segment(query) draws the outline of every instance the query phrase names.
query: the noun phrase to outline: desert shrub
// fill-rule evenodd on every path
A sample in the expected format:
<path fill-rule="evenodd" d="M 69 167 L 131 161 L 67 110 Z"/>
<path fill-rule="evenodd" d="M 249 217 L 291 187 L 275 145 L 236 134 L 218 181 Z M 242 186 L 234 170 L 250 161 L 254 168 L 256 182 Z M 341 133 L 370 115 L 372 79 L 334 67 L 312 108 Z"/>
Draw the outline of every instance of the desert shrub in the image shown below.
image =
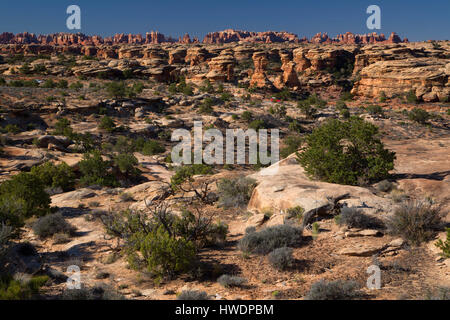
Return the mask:
<path fill-rule="evenodd" d="M 241 115 L 241 119 L 247 122 L 251 122 L 253 118 L 253 113 L 250 111 L 244 111 Z"/>
<path fill-rule="evenodd" d="M 6 86 L 7 83 L 6 83 L 5 79 L 0 77 L 0 86 Z"/>
<path fill-rule="evenodd" d="M 285 158 L 294 153 L 298 151 L 300 147 L 304 140 L 302 137 L 293 135 L 285 138 L 285 140 L 283 141 L 286 146 L 282 148 L 280 152 L 281 158 Z"/>
<path fill-rule="evenodd" d="M 63 79 L 61 80 L 56 84 L 57 88 L 63 89 L 67 89 L 68 88 L 68 84 L 67 80 Z"/>
<path fill-rule="evenodd" d="M 277 226 L 269 227 L 257 232 L 247 234 L 239 241 L 239 248 L 242 252 L 261 254 L 267 254 L 276 249 L 283 247 L 296 246 L 300 243 L 302 235 L 302 229 L 290 226 L 291 225 L 279 225 Z"/>
<path fill-rule="evenodd" d="M 105 116 L 101 119 L 100 123 L 99 128 L 105 130 L 109 132 L 113 132 L 116 127 L 115 123 L 114 123 L 113 119 L 107 116 Z"/>
<path fill-rule="evenodd" d="M 56 188 L 60 188 L 65 191 L 69 191 L 73 189 L 75 184 L 75 175 L 71 167 L 64 162 L 58 165 L 56 165 L 50 162 L 47 162 L 39 166 L 35 166 L 32 168 L 30 173 L 38 177 L 46 187 Z"/>
<path fill-rule="evenodd" d="M 384 91 L 381 91 L 379 97 L 379 101 L 382 103 L 386 102 L 387 98 L 387 97 Z"/>
<path fill-rule="evenodd" d="M 65 289 L 61 297 L 62 300 L 72 300 L 76 301 L 91 300 L 124 300 L 125 298 L 108 285 L 103 284 L 99 284 L 94 287 L 89 288 L 83 285 L 82 284 L 80 289 Z"/>
<path fill-rule="evenodd" d="M 203 100 L 198 109 L 198 112 L 202 114 L 212 114 L 214 111 L 213 107 L 212 107 L 214 103 L 212 99 L 208 97 Z"/>
<path fill-rule="evenodd" d="M 220 100 L 222 100 L 224 102 L 228 102 L 232 99 L 233 95 L 227 92 L 225 92 L 221 94 Z"/>
<path fill-rule="evenodd" d="M 106 85 L 106 90 L 108 94 L 112 97 L 116 99 L 123 98 L 126 94 L 126 86 L 124 82 L 111 82 Z"/>
<path fill-rule="evenodd" d="M 443 214 L 440 207 L 428 201 L 406 201 L 399 205 L 389 217 L 385 223 L 389 233 L 401 237 L 405 240 L 414 245 L 418 245 L 433 238 L 436 230 L 441 226 Z"/>
<path fill-rule="evenodd" d="M 296 133 L 300 133 L 304 131 L 303 127 L 301 125 L 298 121 L 294 119 L 295 120 L 290 121 L 289 125 L 288 126 L 289 131 L 295 132 Z"/>
<path fill-rule="evenodd" d="M 349 101 L 353 99 L 353 95 L 350 92 L 346 91 L 341 94 L 340 99 L 342 101 Z"/>
<path fill-rule="evenodd" d="M 383 180 L 379 182 L 376 187 L 378 191 L 384 192 L 388 192 L 393 189 L 393 184 L 388 180 Z"/>
<path fill-rule="evenodd" d="M 49 195 L 44 190 L 44 186 L 41 180 L 37 177 L 28 173 L 21 173 L 14 176 L 9 180 L 3 182 L 0 186 L 0 205 L 8 207 L 10 211 L 6 214 L 12 214 L 14 215 L 20 212 L 21 217 L 17 217 L 18 221 L 22 220 L 22 218 L 28 218 L 34 215 L 38 216 L 42 216 L 50 212 L 50 205 L 51 201 Z M 17 202 L 16 205 L 12 205 L 13 200 Z"/>
<path fill-rule="evenodd" d="M 207 78 L 203 83 L 203 84 L 200 88 L 199 87 L 200 91 L 208 93 L 214 93 L 214 88 L 211 83 Z"/>
<path fill-rule="evenodd" d="M 298 102 L 297 106 L 301 111 L 307 118 L 314 118 L 317 112 L 317 110 L 308 100 L 304 100 Z"/>
<path fill-rule="evenodd" d="M 295 207 L 289 208 L 286 212 L 288 218 L 296 218 L 301 219 L 305 210 L 301 206 L 297 206 Z"/>
<path fill-rule="evenodd" d="M 196 251 L 194 244 L 190 241 L 183 238 L 173 238 L 162 226 L 152 232 L 151 232 L 144 236 L 137 234 L 134 235 L 136 243 L 135 247 L 141 254 L 146 263 L 147 270 L 151 273 L 160 278 L 186 272 L 190 270 L 195 259 Z"/>
<path fill-rule="evenodd" d="M 339 217 L 337 221 L 339 225 L 344 225 L 352 228 L 369 229 L 381 227 L 381 222 L 376 219 L 365 214 L 360 210 L 356 208 L 350 207 L 342 207 Z"/>
<path fill-rule="evenodd" d="M 110 162 L 103 160 L 100 151 L 93 151 L 85 154 L 84 153 L 83 160 L 79 162 L 79 167 L 81 174 L 80 183 L 84 185 L 95 185 L 108 186 L 112 187 L 117 186 L 117 182 L 109 170 L 111 166 Z"/>
<path fill-rule="evenodd" d="M 226 208 L 235 207 L 242 207 L 247 205 L 250 199 L 251 195 L 253 191 L 256 186 L 256 181 L 252 179 L 244 177 L 240 177 L 233 179 L 221 179 L 217 184 L 218 191 L 219 197 L 219 206 Z"/>
<path fill-rule="evenodd" d="M 291 248 L 284 247 L 276 249 L 269 254 L 269 261 L 272 266 L 276 269 L 281 270 L 285 270 L 292 266 L 294 261 L 292 254 L 293 254 L 293 249 Z"/>
<path fill-rule="evenodd" d="M 35 295 L 39 293 L 39 289 L 48 281 L 48 276 L 38 276 L 27 278 L 26 276 L 22 279 L 15 279 L 11 276 L 7 275 L 2 275 L 0 278 L 0 300 L 29 300 Z"/>
<path fill-rule="evenodd" d="M 226 288 L 239 287 L 240 287 L 246 284 L 247 282 L 248 281 L 244 278 L 236 276 L 232 276 L 224 274 L 217 279 L 217 282 L 221 285 Z"/>
<path fill-rule="evenodd" d="M 116 155 L 115 155 L 113 160 L 114 166 L 118 169 L 121 174 L 128 178 L 134 178 L 140 175 L 140 171 L 137 167 L 139 163 L 136 157 L 131 153 L 120 153 Z"/>
<path fill-rule="evenodd" d="M 370 105 L 366 107 L 366 110 L 369 114 L 374 115 L 382 115 L 384 114 L 383 109 L 381 106 L 377 105 Z"/>
<path fill-rule="evenodd" d="M 83 84 L 81 82 L 77 81 L 78 82 L 74 82 L 69 85 L 69 88 L 73 90 L 79 90 L 83 88 Z"/>
<path fill-rule="evenodd" d="M 446 228 L 446 240 L 444 241 L 443 242 L 440 238 L 435 244 L 435 246 L 442 250 L 441 256 L 445 258 L 450 258 L 450 228 Z"/>
<path fill-rule="evenodd" d="M 190 290 L 186 290 L 184 291 L 183 291 L 178 295 L 177 300 L 209 300 L 208 294 L 207 293 L 203 291 Z"/>
<path fill-rule="evenodd" d="M 34 233 L 42 239 L 50 237 L 58 233 L 62 233 L 66 234 L 73 235 L 75 231 L 74 227 L 68 223 L 60 213 L 54 213 L 56 214 L 51 214 L 40 218 L 34 223 L 32 228 Z"/>
<path fill-rule="evenodd" d="M 172 176 L 171 180 L 171 184 L 173 188 L 174 188 L 188 180 L 192 179 L 193 176 L 198 175 L 207 175 L 212 174 L 213 171 L 211 166 L 210 166 L 203 164 L 195 164 L 191 165 L 187 165 L 183 166 L 177 168 L 174 176 Z"/>
<path fill-rule="evenodd" d="M 55 124 L 53 133 L 54 135 L 58 135 L 70 137 L 73 135 L 73 130 L 70 126 L 70 121 L 66 118 L 60 118 Z"/>
<path fill-rule="evenodd" d="M 163 278 L 169 278 L 181 273 L 189 272 L 194 267 L 197 250 L 207 245 L 215 244 L 219 241 L 224 241 L 229 228 L 221 223 L 214 223 L 211 215 L 199 210 L 195 214 L 184 209 L 181 216 L 172 213 L 166 204 L 162 203 L 149 204 L 147 212 L 132 212 L 128 211 L 101 216 L 101 218 L 108 234 L 125 240 L 124 248 L 128 256 L 128 261 L 131 267 L 137 269 L 145 268 L 159 280 Z"/>
<path fill-rule="evenodd" d="M 407 92 L 405 96 L 408 103 L 412 103 L 414 104 L 418 103 L 418 99 L 413 90 L 409 90 L 411 91 Z"/>
<path fill-rule="evenodd" d="M 414 108 L 410 113 L 409 111 L 408 118 L 411 120 L 417 122 L 421 124 L 425 124 L 430 118 L 431 116 L 426 110 L 419 108 Z"/>
<path fill-rule="evenodd" d="M 133 195 L 132 195 L 129 193 L 124 192 L 119 195 L 121 201 L 125 202 L 129 202 L 134 201 Z"/>
<path fill-rule="evenodd" d="M 257 131 L 261 129 L 267 129 L 267 125 L 264 120 L 260 119 L 258 119 L 250 122 L 248 128 Z"/>
<path fill-rule="evenodd" d="M 3 133 L 7 133 L 16 134 L 22 131 L 17 125 L 13 124 L 9 124 L 2 128 L 0 128 L 0 132 Z"/>
<path fill-rule="evenodd" d="M 306 173 L 312 177 L 332 183 L 355 185 L 367 182 L 380 180 L 389 176 L 389 171 L 394 168 L 395 153 L 385 149 L 383 144 L 377 136 L 378 132 L 378 128 L 372 124 L 365 121 L 357 117 L 351 117 L 347 122 L 334 119 L 317 128 L 306 138 L 307 146 L 303 148 L 303 152 L 297 155 L 298 160 L 305 169 Z"/>
<path fill-rule="evenodd" d="M 274 93 L 274 97 L 280 100 L 285 101 L 290 100 L 292 96 L 291 93 L 288 88 L 283 88 L 280 92 Z"/>
<path fill-rule="evenodd" d="M 357 298 L 362 295 L 359 289 L 360 286 L 355 282 L 351 281 L 338 280 L 329 282 L 324 280 L 320 280 L 312 285 L 310 290 L 307 294 L 305 298 L 307 300 L 349 300 Z"/>
<path fill-rule="evenodd" d="M 164 151 L 165 153 L 165 148 L 162 144 L 155 140 L 148 140 L 150 141 L 146 141 L 142 147 L 142 154 L 150 156 L 163 153 Z"/>

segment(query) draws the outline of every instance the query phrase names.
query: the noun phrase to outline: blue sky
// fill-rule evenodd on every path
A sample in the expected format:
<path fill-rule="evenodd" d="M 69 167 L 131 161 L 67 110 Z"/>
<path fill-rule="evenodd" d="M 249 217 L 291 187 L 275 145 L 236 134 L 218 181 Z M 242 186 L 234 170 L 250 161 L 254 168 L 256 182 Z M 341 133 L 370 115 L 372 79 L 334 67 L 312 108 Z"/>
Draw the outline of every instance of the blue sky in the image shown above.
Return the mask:
<path fill-rule="evenodd" d="M 104 36 L 120 33 L 143 33 L 153 30 L 176 37 L 187 33 L 202 39 L 207 32 L 217 31 L 229 28 L 257 31 L 275 30 L 292 32 L 302 36 L 310 37 L 318 32 L 328 32 L 331 36 L 348 31 L 355 33 L 364 33 L 373 32 L 366 27 L 367 14 L 365 9 L 372 4 L 380 5 L 382 12 L 382 29 L 377 31 L 388 35 L 393 31 L 413 41 L 433 39 L 450 39 L 450 0 L 444 0 L 289 0 L 229 0 L 225 1 L 211 0 L 130 0 L 123 1 L 89 0 L 2 0 L 2 9 L 0 13 L 0 32 L 8 31 L 16 33 L 26 31 L 45 34 L 59 32 L 70 32 L 66 28 L 66 8 L 72 4 L 80 5 L 82 12 L 82 32 L 86 34 L 98 34 Z"/>

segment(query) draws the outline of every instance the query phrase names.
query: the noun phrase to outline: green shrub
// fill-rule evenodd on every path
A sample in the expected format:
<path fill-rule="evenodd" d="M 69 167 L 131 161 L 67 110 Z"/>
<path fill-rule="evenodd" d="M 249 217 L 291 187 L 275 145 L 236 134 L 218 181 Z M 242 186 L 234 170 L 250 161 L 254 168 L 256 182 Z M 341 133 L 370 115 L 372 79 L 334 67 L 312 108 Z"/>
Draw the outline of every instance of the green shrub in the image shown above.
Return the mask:
<path fill-rule="evenodd" d="M 211 114 L 215 111 L 214 110 L 212 106 L 214 104 L 212 99 L 210 98 L 205 98 L 198 108 L 198 112 L 202 114 Z"/>
<path fill-rule="evenodd" d="M 13 124 L 9 124 L 4 127 L 1 131 L 7 133 L 16 134 L 22 131 L 17 125 Z"/>
<path fill-rule="evenodd" d="M 192 178 L 193 176 L 198 175 L 208 175 L 213 173 L 212 167 L 204 164 L 194 164 L 192 165 L 188 165 L 182 166 L 177 168 L 176 171 L 175 175 L 171 177 L 171 183 L 172 187 L 176 188 L 176 186 L 177 186 Z"/>
<path fill-rule="evenodd" d="M 298 121 L 294 119 L 294 120 L 291 121 L 288 126 L 289 131 L 295 132 L 296 133 L 300 133 L 304 131 L 303 127 L 302 127 Z"/>
<path fill-rule="evenodd" d="M 386 102 L 387 98 L 387 97 L 384 91 L 381 91 L 379 96 L 379 100 L 381 104 L 382 103 Z"/>
<path fill-rule="evenodd" d="M 209 300 L 208 294 L 204 291 L 188 290 L 184 291 L 183 291 L 178 295 L 177 300 L 186 300 L 184 301 L 193 300 Z"/>
<path fill-rule="evenodd" d="M 297 106 L 301 111 L 307 118 L 314 118 L 315 114 L 317 113 L 317 109 L 312 106 L 310 102 L 311 101 L 305 100 L 303 101 L 299 101 L 297 105 Z"/>
<path fill-rule="evenodd" d="M 361 296 L 361 292 L 359 290 L 360 286 L 356 282 L 352 281 L 337 280 L 329 282 L 324 280 L 320 280 L 312 285 L 310 290 L 307 294 L 305 298 L 307 300 L 348 300 L 355 299 Z"/>
<path fill-rule="evenodd" d="M 293 249 L 291 248 L 284 247 L 276 249 L 270 253 L 268 258 L 270 263 L 275 269 L 280 270 L 285 270 L 291 267 L 292 267 L 294 260 L 292 255 L 293 253 Z"/>
<path fill-rule="evenodd" d="M 133 178 L 139 176 L 140 172 L 136 167 L 139 164 L 137 158 L 131 153 L 119 153 L 121 154 L 117 154 L 114 158 L 114 164 L 119 171 L 128 178 Z"/>
<path fill-rule="evenodd" d="M 445 258 L 450 258 L 450 228 L 446 228 L 446 240 L 444 241 L 443 242 L 440 238 L 435 244 L 435 246 L 442 250 L 441 256 Z"/>
<path fill-rule="evenodd" d="M 163 153 L 164 151 L 165 153 L 165 148 L 162 144 L 155 140 L 150 140 L 145 142 L 141 150 L 142 150 L 142 154 L 149 156 L 150 156 Z"/>
<path fill-rule="evenodd" d="M 70 137 L 73 135 L 73 130 L 70 126 L 70 121 L 66 118 L 60 118 L 55 125 L 55 128 L 53 132 L 54 135 L 58 135 Z"/>
<path fill-rule="evenodd" d="M 238 248 L 242 251 L 248 253 L 267 254 L 278 248 L 297 246 L 301 242 L 302 234 L 302 229 L 293 227 L 289 225 L 280 225 L 266 228 L 258 232 L 253 232 L 245 235 L 239 242 Z"/>
<path fill-rule="evenodd" d="M 74 82 L 69 85 L 69 88 L 73 90 L 77 90 L 77 91 L 81 89 L 83 89 L 84 86 L 83 85 L 81 82 L 77 81 L 78 82 Z"/>
<path fill-rule="evenodd" d="M 414 245 L 418 245 L 433 238 L 437 229 L 441 227 L 443 215 L 440 207 L 433 204 L 428 201 L 408 201 L 403 203 L 395 209 L 392 215 L 387 218 L 386 225 L 389 233 L 401 237 L 405 240 Z"/>
<path fill-rule="evenodd" d="M 32 228 L 34 233 L 42 239 L 47 238 L 59 233 L 71 235 L 75 234 L 75 228 L 66 221 L 63 216 L 59 212 L 54 214 L 50 214 L 40 218 L 34 223 Z"/>
<path fill-rule="evenodd" d="M 219 196 L 219 206 L 226 208 L 237 207 L 242 207 L 247 205 L 251 197 L 253 191 L 256 186 L 256 181 L 252 179 L 244 177 L 241 177 L 233 179 L 222 179 L 217 183 L 217 187 Z"/>
<path fill-rule="evenodd" d="M 111 82 L 106 85 L 106 90 L 108 94 L 112 97 L 116 99 L 123 98 L 126 94 L 126 86 L 124 82 Z"/>
<path fill-rule="evenodd" d="M 251 122 L 253 118 L 253 113 L 249 111 L 244 111 L 241 115 L 241 119 L 247 122 Z"/>
<path fill-rule="evenodd" d="M 23 218 L 28 218 L 34 215 L 38 216 L 42 216 L 50 212 L 50 205 L 51 201 L 49 195 L 44 190 L 44 186 L 41 180 L 37 177 L 28 173 L 20 173 L 14 176 L 9 180 L 3 182 L 0 186 L 0 203 L 5 204 L 9 201 L 20 201 L 21 207 L 20 211 L 23 213 Z"/>
<path fill-rule="evenodd" d="M 0 300 L 29 300 L 35 295 L 39 293 L 39 289 L 48 281 L 48 276 L 36 276 L 29 279 L 20 279 L 16 280 L 12 277 L 8 275 L 2 275 L 0 279 Z"/>
<path fill-rule="evenodd" d="M 301 206 L 297 206 L 295 207 L 289 208 L 286 212 L 288 218 L 294 218 L 301 219 L 305 210 Z"/>
<path fill-rule="evenodd" d="M 414 108 L 410 113 L 409 111 L 408 118 L 411 120 L 417 122 L 421 124 L 425 124 L 430 118 L 431 116 L 426 110 L 419 108 Z"/>
<path fill-rule="evenodd" d="M 196 252 L 194 244 L 192 242 L 182 238 L 177 238 L 171 237 L 167 231 L 162 227 L 161 227 L 154 231 L 137 240 L 136 248 L 142 255 L 146 263 L 147 269 L 148 271 L 158 277 L 174 276 L 175 274 L 188 272 L 191 269 L 195 258 Z"/>
<path fill-rule="evenodd" d="M 223 102 L 227 102 L 230 101 L 233 96 L 231 96 L 233 95 L 227 92 L 223 92 L 225 93 L 222 93 L 220 98 Z"/>
<path fill-rule="evenodd" d="M 343 101 L 351 101 L 353 99 L 353 95 L 349 92 L 343 92 L 340 97 L 340 100 Z"/>
<path fill-rule="evenodd" d="M 382 115 L 384 114 L 383 109 L 381 106 L 377 105 L 370 105 L 366 107 L 367 112 L 372 115 Z"/>
<path fill-rule="evenodd" d="M 6 83 L 5 79 L 4 79 L 0 77 L 0 86 L 6 86 L 7 83 Z"/>
<path fill-rule="evenodd" d="M 257 131 L 261 129 L 267 129 L 267 125 L 264 120 L 260 119 L 256 119 L 258 120 L 252 120 L 254 121 L 250 122 L 248 128 Z"/>
<path fill-rule="evenodd" d="M 34 166 L 31 170 L 31 174 L 37 176 L 42 182 L 45 186 L 53 188 L 60 188 L 64 191 L 69 191 L 73 189 L 75 185 L 75 175 L 71 167 L 64 162 L 58 165 L 54 165 L 52 162 L 47 162 L 39 166 Z"/>
<path fill-rule="evenodd" d="M 372 124 L 356 117 L 352 117 L 347 121 L 341 121 L 334 119 L 317 128 L 306 138 L 307 146 L 303 148 L 303 152 L 297 155 L 298 160 L 308 174 L 315 178 L 332 183 L 354 185 L 383 179 L 389 176 L 389 171 L 394 168 L 395 153 L 384 148 L 383 144 L 376 136 L 378 133 L 378 128 Z"/>
<path fill-rule="evenodd" d="M 45 81 L 41 86 L 44 88 L 55 88 L 57 86 L 55 82 L 51 79 L 49 79 Z"/>
<path fill-rule="evenodd" d="M 112 132 L 115 130 L 116 126 L 114 122 L 110 117 L 106 116 L 105 116 L 101 119 L 100 123 L 99 128 L 107 131 L 108 132 Z"/>
<path fill-rule="evenodd" d="M 86 186 L 89 185 L 97 185 L 113 187 L 117 186 L 117 182 L 109 171 L 111 165 L 109 161 L 105 161 L 103 160 L 100 152 L 96 150 L 89 153 L 84 154 L 83 160 L 79 162 L 79 167 L 81 174 L 80 183 Z"/>
<path fill-rule="evenodd" d="M 407 92 L 405 96 L 408 103 L 416 104 L 418 103 L 418 99 L 413 90 L 409 90 L 411 91 Z"/>
<path fill-rule="evenodd" d="M 224 274 L 217 279 L 217 282 L 221 285 L 226 288 L 241 287 L 247 283 L 247 280 L 244 278 L 236 276 L 232 276 Z"/>

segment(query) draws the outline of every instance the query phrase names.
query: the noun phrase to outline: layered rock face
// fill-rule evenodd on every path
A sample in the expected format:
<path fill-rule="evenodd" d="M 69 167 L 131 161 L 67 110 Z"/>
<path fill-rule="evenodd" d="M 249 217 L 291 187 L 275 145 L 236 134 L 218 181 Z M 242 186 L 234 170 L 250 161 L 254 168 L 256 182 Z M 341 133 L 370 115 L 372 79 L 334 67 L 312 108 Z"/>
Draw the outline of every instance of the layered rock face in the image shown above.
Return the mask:
<path fill-rule="evenodd" d="M 212 81 L 232 81 L 234 76 L 234 67 L 236 63 L 232 50 L 223 50 L 219 56 L 212 58 L 209 64 L 210 70 L 205 77 Z"/>
<path fill-rule="evenodd" d="M 268 63 L 268 61 L 265 52 L 255 52 L 252 58 L 254 63 L 254 67 L 255 69 L 253 73 L 251 78 L 250 85 L 251 87 L 262 88 L 271 88 L 274 86 L 273 85 L 267 77 L 266 72 L 265 73 Z"/>
<path fill-rule="evenodd" d="M 362 69 L 360 76 L 361 79 L 357 82 L 352 92 L 353 94 L 374 97 L 378 97 L 383 91 L 388 98 L 412 90 L 418 98 L 426 102 L 433 102 L 446 99 L 450 94 L 450 62 L 434 58 L 414 58 L 410 59 L 387 61 L 382 61 L 374 63 Z"/>
<path fill-rule="evenodd" d="M 450 53 L 449 47 L 434 48 L 430 43 L 423 45 L 415 45 L 411 47 L 395 46 L 390 48 L 370 47 L 366 48 L 355 57 L 355 66 L 354 73 L 359 80 L 355 83 L 352 93 L 356 95 L 362 95 L 372 97 L 378 97 L 383 92 L 388 97 L 403 94 L 412 90 L 418 98 L 426 102 L 442 101 L 450 98 L 450 84 L 449 80 L 450 72 Z"/>

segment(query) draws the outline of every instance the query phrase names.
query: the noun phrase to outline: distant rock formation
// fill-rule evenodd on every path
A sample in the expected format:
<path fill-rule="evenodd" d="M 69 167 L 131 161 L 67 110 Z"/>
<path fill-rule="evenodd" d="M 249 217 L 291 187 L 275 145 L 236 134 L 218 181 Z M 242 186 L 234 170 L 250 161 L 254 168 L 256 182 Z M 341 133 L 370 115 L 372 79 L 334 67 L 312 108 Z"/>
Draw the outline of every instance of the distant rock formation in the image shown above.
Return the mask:
<path fill-rule="evenodd" d="M 285 32 L 265 31 L 267 32 L 255 32 L 227 29 L 227 30 L 209 33 L 203 39 L 203 44 L 218 44 L 238 42 L 257 43 L 305 43 L 326 44 L 330 43 L 355 44 L 396 43 L 409 42 L 406 38 L 402 40 L 394 31 L 387 40 L 384 34 L 370 33 L 372 34 L 359 35 L 348 32 L 344 34 L 341 34 L 334 38 L 330 38 L 327 33 L 318 33 L 309 40 L 305 37 L 300 39 L 296 34 Z M 16 34 L 5 32 L 0 35 L 0 44 L 38 44 L 68 46 L 74 45 L 93 46 L 123 44 L 150 44 L 173 43 L 191 44 L 201 42 L 196 38 L 191 39 L 190 35 L 186 34 L 177 40 L 171 37 L 168 37 L 156 31 L 147 32 L 145 37 L 140 34 L 135 35 L 131 34 L 117 34 L 111 37 L 103 38 L 97 35 L 89 36 L 79 33 L 74 34 L 70 33 L 59 33 L 47 35 L 37 35 L 27 32 Z"/>
<path fill-rule="evenodd" d="M 246 42 L 272 43 L 285 42 L 299 43 L 300 41 L 297 35 L 291 33 L 285 32 L 276 32 L 272 31 L 262 32 L 256 32 L 242 31 L 230 29 L 226 30 L 212 33 L 208 33 L 204 38 L 203 43 L 208 44 L 217 44 L 224 43 L 237 42 L 241 41 Z"/>

